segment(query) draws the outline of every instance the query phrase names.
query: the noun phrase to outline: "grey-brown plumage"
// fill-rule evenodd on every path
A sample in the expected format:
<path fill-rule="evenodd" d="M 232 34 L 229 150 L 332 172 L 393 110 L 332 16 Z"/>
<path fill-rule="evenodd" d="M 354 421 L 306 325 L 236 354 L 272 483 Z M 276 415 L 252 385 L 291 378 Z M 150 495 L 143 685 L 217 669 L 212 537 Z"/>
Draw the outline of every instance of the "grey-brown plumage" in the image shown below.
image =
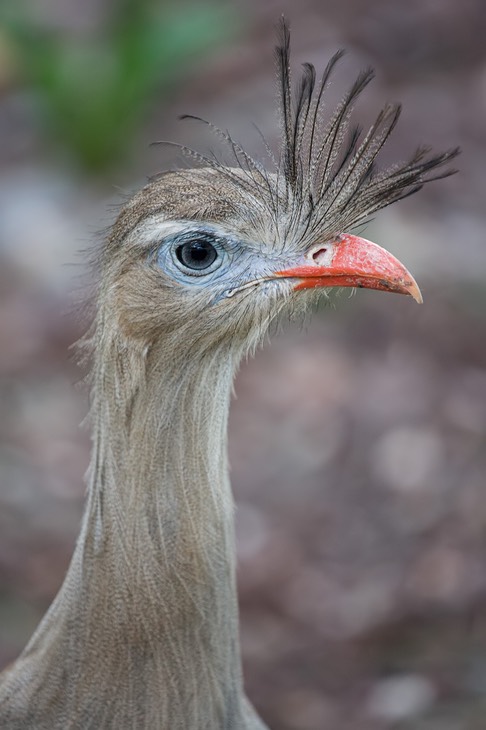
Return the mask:
<path fill-rule="evenodd" d="M 282 42 L 277 50 L 282 118 L 282 147 L 276 169 L 269 172 L 246 154 L 226 133 L 218 132 L 235 155 L 232 168 L 187 149 L 186 153 L 202 167 L 163 174 L 142 189 L 123 209 L 101 251 L 99 292 L 93 326 L 82 345 L 92 354 L 91 407 L 93 446 L 86 511 L 72 562 L 62 588 L 24 652 L 0 682 L 0 727 L 9 730 L 123 729 L 196 730 L 260 730 L 264 727 L 245 697 L 242 684 L 234 560 L 233 509 L 226 457 L 226 425 L 233 377 L 241 358 L 258 344 L 277 315 L 288 307 L 305 309 L 313 299 L 299 290 L 353 285 L 420 295 L 415 283 L 404 267 L 380 247 L 344 233 L 375 211 L 415 191 L 425 182 L 450 172 L 437 173 L 458 151 L 433 156 L 420 150 L 411 161 L 384 172 L 374 171 L 375 159 L 396 123 L 400 108 L 386 105 L 363 140 L 350 126 L 351 105 L 370 80 L 371 72 L 362 74 L 326 123 L 322 111 L 325 87 L 340 54 L 333 57 L 318 85 L 313 67 L 307 64 L 294 102 L 291 97 L 288 28 L 282 24 Z"/>

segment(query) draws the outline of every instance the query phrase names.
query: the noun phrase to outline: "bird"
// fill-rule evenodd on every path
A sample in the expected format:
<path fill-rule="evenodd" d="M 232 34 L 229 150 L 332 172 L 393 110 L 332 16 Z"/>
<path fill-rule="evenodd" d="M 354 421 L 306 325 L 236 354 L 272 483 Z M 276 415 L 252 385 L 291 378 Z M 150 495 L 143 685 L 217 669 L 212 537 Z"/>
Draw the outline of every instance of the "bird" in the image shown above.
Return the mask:
<path fill-rule="evenodd" d="M 304 314 L 332 288 L 358 287 L 405 294 L 421 303 L 421 293 L 413 276 L 394 255 L 354 231 L 375 212 L 416 192 L 426 183 L 454 173 L 449 164 L 459 152 L 458 148 L 437 154 L 422 146 L 406 161 L 381 170 L 376 159 L 398 123 L 400 104 L 385 104 L 366 133 L 353 124 L 353 105 L 373 78 L 373 70 L 362 71 L 334 109 L 327 112 L 327 88 L 343 52 L 335 53 L 319 78 L 313 65 L 305 64 L 297 86 L 291 80 L 289 25 L 284 18 L 279 22 L 276 55 L 281 145 L 276 153 L 264 139 L 266 165 L 250 156 L 230 134 L 203 120 L 231 154 L 231 164 L 180 145 L 181 154 L 188 163 L 152 177 L 123 207 L 97 254 L 99 281 L 93 320 L 79 347 L 91 363 L 89 382 L 92 455 L 87 476 L 87 497 L 80 532 L 63 585 L 22 654 L 0 677 L 0 727 L 5 730 L 264 730 L 266 726 L 246 696 L 243 685 L 235 572 L 234 505 L 228 472 L 227 421 L 234 376 L 242 359 L 255 351 L 278 316 Z"/>

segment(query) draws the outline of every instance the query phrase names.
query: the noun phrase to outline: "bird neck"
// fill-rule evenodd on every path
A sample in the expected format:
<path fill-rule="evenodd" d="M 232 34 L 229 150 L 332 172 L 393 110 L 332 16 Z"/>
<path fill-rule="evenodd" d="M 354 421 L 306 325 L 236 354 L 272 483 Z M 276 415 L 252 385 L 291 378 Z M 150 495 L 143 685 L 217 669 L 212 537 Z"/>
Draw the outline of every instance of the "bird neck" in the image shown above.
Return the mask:
<path fill-rule="evenodd" d="M 49 675 L 48 689 L 56 688 L 64 697 L 63 722 L 89 705 L 90 718 L 105 716 L 108 701 L 112 716 L 106 727 L 127 727 L 133 720 L 133 707 L 144 708 L 140 727 L 245 727 L 239 646 L 233 527 L 233 504 L 228 475 L 226 448 L 227 420 L 235 362 L 229 352 L 205 353 L 190 362 L 166 343 L 147 352 L 145 347 L 126 349 L 116 340 L 96 356 L 93 390 L 93 456 L 89 478 L 89 494 L 81 532 L 65 584 L 25 652 L 26 657 L 39 656 L 42 673 Z M 64 676 L 84 677 L 68 692 L 64 692 Z"/>

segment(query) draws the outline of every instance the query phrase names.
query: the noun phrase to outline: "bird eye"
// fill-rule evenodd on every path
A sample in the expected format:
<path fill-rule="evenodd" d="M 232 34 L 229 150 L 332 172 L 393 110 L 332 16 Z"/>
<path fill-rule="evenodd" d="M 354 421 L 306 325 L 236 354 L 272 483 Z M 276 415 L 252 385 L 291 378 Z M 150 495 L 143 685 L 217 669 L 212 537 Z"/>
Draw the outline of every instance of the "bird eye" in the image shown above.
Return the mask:
<path fill-rule="evenodd" d="M 177 259 L 187 268 L 197 271 L 201 271 L 209 268 L 215 261 L 218 255 L 216 248 L 210 242 L 203 240 L 197 239 L 188 241 L 177 247 L 175 251 Z"/>

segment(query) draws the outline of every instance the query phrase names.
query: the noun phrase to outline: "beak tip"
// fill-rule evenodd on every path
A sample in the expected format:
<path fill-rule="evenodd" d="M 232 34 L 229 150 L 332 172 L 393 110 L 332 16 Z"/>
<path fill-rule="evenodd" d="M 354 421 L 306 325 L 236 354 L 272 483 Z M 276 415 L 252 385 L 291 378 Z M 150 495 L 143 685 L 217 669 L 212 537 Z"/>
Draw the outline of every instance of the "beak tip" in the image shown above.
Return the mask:
<path fill-rule="evenodd" d="M 409 286 L 407 287 L 408 291 L 407 293 L 411 295 L 418 305 L 423 303 L 423 297 L 421 291 L 414 279 Z"/>

